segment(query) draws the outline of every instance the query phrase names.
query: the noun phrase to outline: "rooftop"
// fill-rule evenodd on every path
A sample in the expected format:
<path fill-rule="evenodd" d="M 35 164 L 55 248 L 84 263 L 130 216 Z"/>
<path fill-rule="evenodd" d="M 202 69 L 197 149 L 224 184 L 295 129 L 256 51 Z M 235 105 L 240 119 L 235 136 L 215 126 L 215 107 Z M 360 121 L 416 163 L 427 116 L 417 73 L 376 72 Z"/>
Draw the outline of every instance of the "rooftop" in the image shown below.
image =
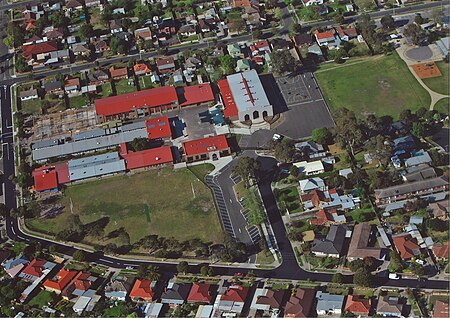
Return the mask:
<path fill-rule="evenodd" d="M 228 149 L 229 147 L 227 140 L 225 135 L 219 135 L 217 136 L 212 136 L 200 139 L 188 141 L 183 143 L 183 147 L 185 154 L 189 156 L 202 154 L 214 151 L 219 151 Z"/>

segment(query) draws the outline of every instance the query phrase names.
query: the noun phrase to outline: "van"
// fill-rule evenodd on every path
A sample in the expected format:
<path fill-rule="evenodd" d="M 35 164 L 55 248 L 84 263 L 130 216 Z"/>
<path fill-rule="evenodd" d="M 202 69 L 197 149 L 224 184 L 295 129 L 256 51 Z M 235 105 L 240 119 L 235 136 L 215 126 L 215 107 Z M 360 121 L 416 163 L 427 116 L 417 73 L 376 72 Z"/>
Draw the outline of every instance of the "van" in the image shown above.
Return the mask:
<path fill-rule="evenodd" d="M 395 273 L 390 273 L 389 275 L 389 279 L 398 280 L 402 277 Z"/>

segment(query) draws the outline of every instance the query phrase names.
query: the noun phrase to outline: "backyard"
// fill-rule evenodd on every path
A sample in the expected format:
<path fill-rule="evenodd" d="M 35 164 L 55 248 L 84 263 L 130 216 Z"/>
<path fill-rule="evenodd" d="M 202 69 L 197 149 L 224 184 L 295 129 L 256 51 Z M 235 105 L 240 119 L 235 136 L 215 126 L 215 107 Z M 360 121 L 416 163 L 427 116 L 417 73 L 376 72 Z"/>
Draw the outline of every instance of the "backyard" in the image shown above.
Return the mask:
<path fill-rule="evenodd" d="M 432 90 L 438 93 L 442 94 L 449 95 L 449 65 L 443 61 L 438 61 L 440 62 L 436 62 L 436 66 L 438 67 L 442 75 L 442 76 L 430 78 L 423 79 L 423 82 Z"/>
<path fill-rule="evenodd" d="M 63 213 L 53 218 L 45 219 L 31 219 L 28 224 L 35 230 L 49 231 L 55 233 L 65 229 L 67 218 L 70 214 L 70 206 L 73 205 L 73 213 L 79 214 L 82 223 L 86 224 L 107 216 L 109 221 L 105 228 L 105 234 L 122 227 L 128 232 L 132 244 L 147 235 L 154 234 L 168 238 L 173 237 L 181 241 L 198 238 L 206 242 L 219 242 L 223 237 L 210 189 L 196 177 L 206 173 L 211 169 L 199 167 L 196 170 L 196 175 L 187 169 L 174 170 L 167 168 L 153 170 L 130 176 L 117 176 L 70 186 L 66 190 L 60 202 L 65 208 Z M 97 239 L 87 236 L 84 240 L 99 243 Z"/>
<path fill-rule="evenodd" d="M 397 53 L 386 56 L 381 56 L 369 57 L 365 61 L 348 65 L 344 64 L 338 65 L 334 68 L 320 69 L 316 72 L 316 78 L 327 102 L 333 111 L 339 108 L 345 107 L 353 111 L 359 116 L 367 114 L 374 113 L 379 116 L 390 115 L 396 120 L 400 112 L 404 109 L 416 110 L 421 107 L 429 108 L 430 98 L 426 90 L 421 87 Z"/>

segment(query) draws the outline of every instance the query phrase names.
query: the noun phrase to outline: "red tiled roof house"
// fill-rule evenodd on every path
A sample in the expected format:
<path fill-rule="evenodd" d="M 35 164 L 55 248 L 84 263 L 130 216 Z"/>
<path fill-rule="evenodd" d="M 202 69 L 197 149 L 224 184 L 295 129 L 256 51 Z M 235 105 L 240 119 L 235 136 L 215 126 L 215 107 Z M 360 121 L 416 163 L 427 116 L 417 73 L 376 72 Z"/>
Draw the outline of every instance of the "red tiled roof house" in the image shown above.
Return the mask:
<path fill-rule="evenodd" d="M 227 156 L 231 154 L 231 149 L 228 143 L 225 135 L 220 135 L 216 136 L 212 136 L 200 139 L 188 141 L 183 143 L 184 157 L 185 162 L 192 162 L 202 160 L 216 160 L 223 157 Z"/>
<path fill-rule="evenodd" d="M 137 279 L 134 284 L 132 289 L 130 292 L 129 297 L 130 297 L 132 301 L 137 302 L 151 302 L 153 299 L 154 295 L 154 291 L 153 289 L 156 283 L 146 279 Z"/>
<path fill-rule="evenodd" d="M 351 313 L 355 315 L 368 316 L 371 308 L 371 301 L 370 299 L 366 299 L 361 296 L 357 295 L 348 295 L 344 309 L 346 311 Z"/>

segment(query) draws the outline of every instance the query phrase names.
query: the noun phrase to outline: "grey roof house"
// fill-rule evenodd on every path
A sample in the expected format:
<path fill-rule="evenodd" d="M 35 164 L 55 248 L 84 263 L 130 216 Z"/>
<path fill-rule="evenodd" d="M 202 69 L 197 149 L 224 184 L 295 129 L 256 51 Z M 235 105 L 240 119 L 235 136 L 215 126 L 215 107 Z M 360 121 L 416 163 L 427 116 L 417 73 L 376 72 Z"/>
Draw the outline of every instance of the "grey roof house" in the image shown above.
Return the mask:
<path fill-rule="evenodd" d="M 380 297 L 379 297 L 377 306 L 376 311 L 377 314 L 387 317 L 402 317 L 403 305 L 404 304 L 399 303 L 399 298 L 395 297 L 384 296 Z"/>
<path fill-rule="evenodd" d="M 112 279 L 111 279 L 110 283 L 109 281 L 105 288 L 105 297 L 110 299 L 115 300 L 125 301 L 132 287 L 133 281 L 134 283 L 134 278 L 132 277 L 128 277 L 126 278 L 120 278 Z"/>
<path fill-rule="evenodd" d="M 337 258 L 341 256 L 342 251 L 347 230 L 343 225 L 331 225 L 328 233 L 325 238 L 316 238 L 313 243 L 313 248 L 312 246 L 311 252 L 315 255 L 321 257 L 335 257 Z"/>
<path fill-rule="evenodd" d="M 165 304 L 169 304 L 170 306 L 181 305 L 185 303 L 188 296 L 191 288 L 191 284 L 182 284 L 173 282 L 169 282 L 168 286 L 162 294 L 161 299 L 161 303 Z"/>
<path fill-rule="evenodd" d="M 318 291 L 316 296 L 317 302 L 316 310 L 318 315 L 337 315 L 341 314 L 345 296 L 339 295 L 335 295 Z"/>

